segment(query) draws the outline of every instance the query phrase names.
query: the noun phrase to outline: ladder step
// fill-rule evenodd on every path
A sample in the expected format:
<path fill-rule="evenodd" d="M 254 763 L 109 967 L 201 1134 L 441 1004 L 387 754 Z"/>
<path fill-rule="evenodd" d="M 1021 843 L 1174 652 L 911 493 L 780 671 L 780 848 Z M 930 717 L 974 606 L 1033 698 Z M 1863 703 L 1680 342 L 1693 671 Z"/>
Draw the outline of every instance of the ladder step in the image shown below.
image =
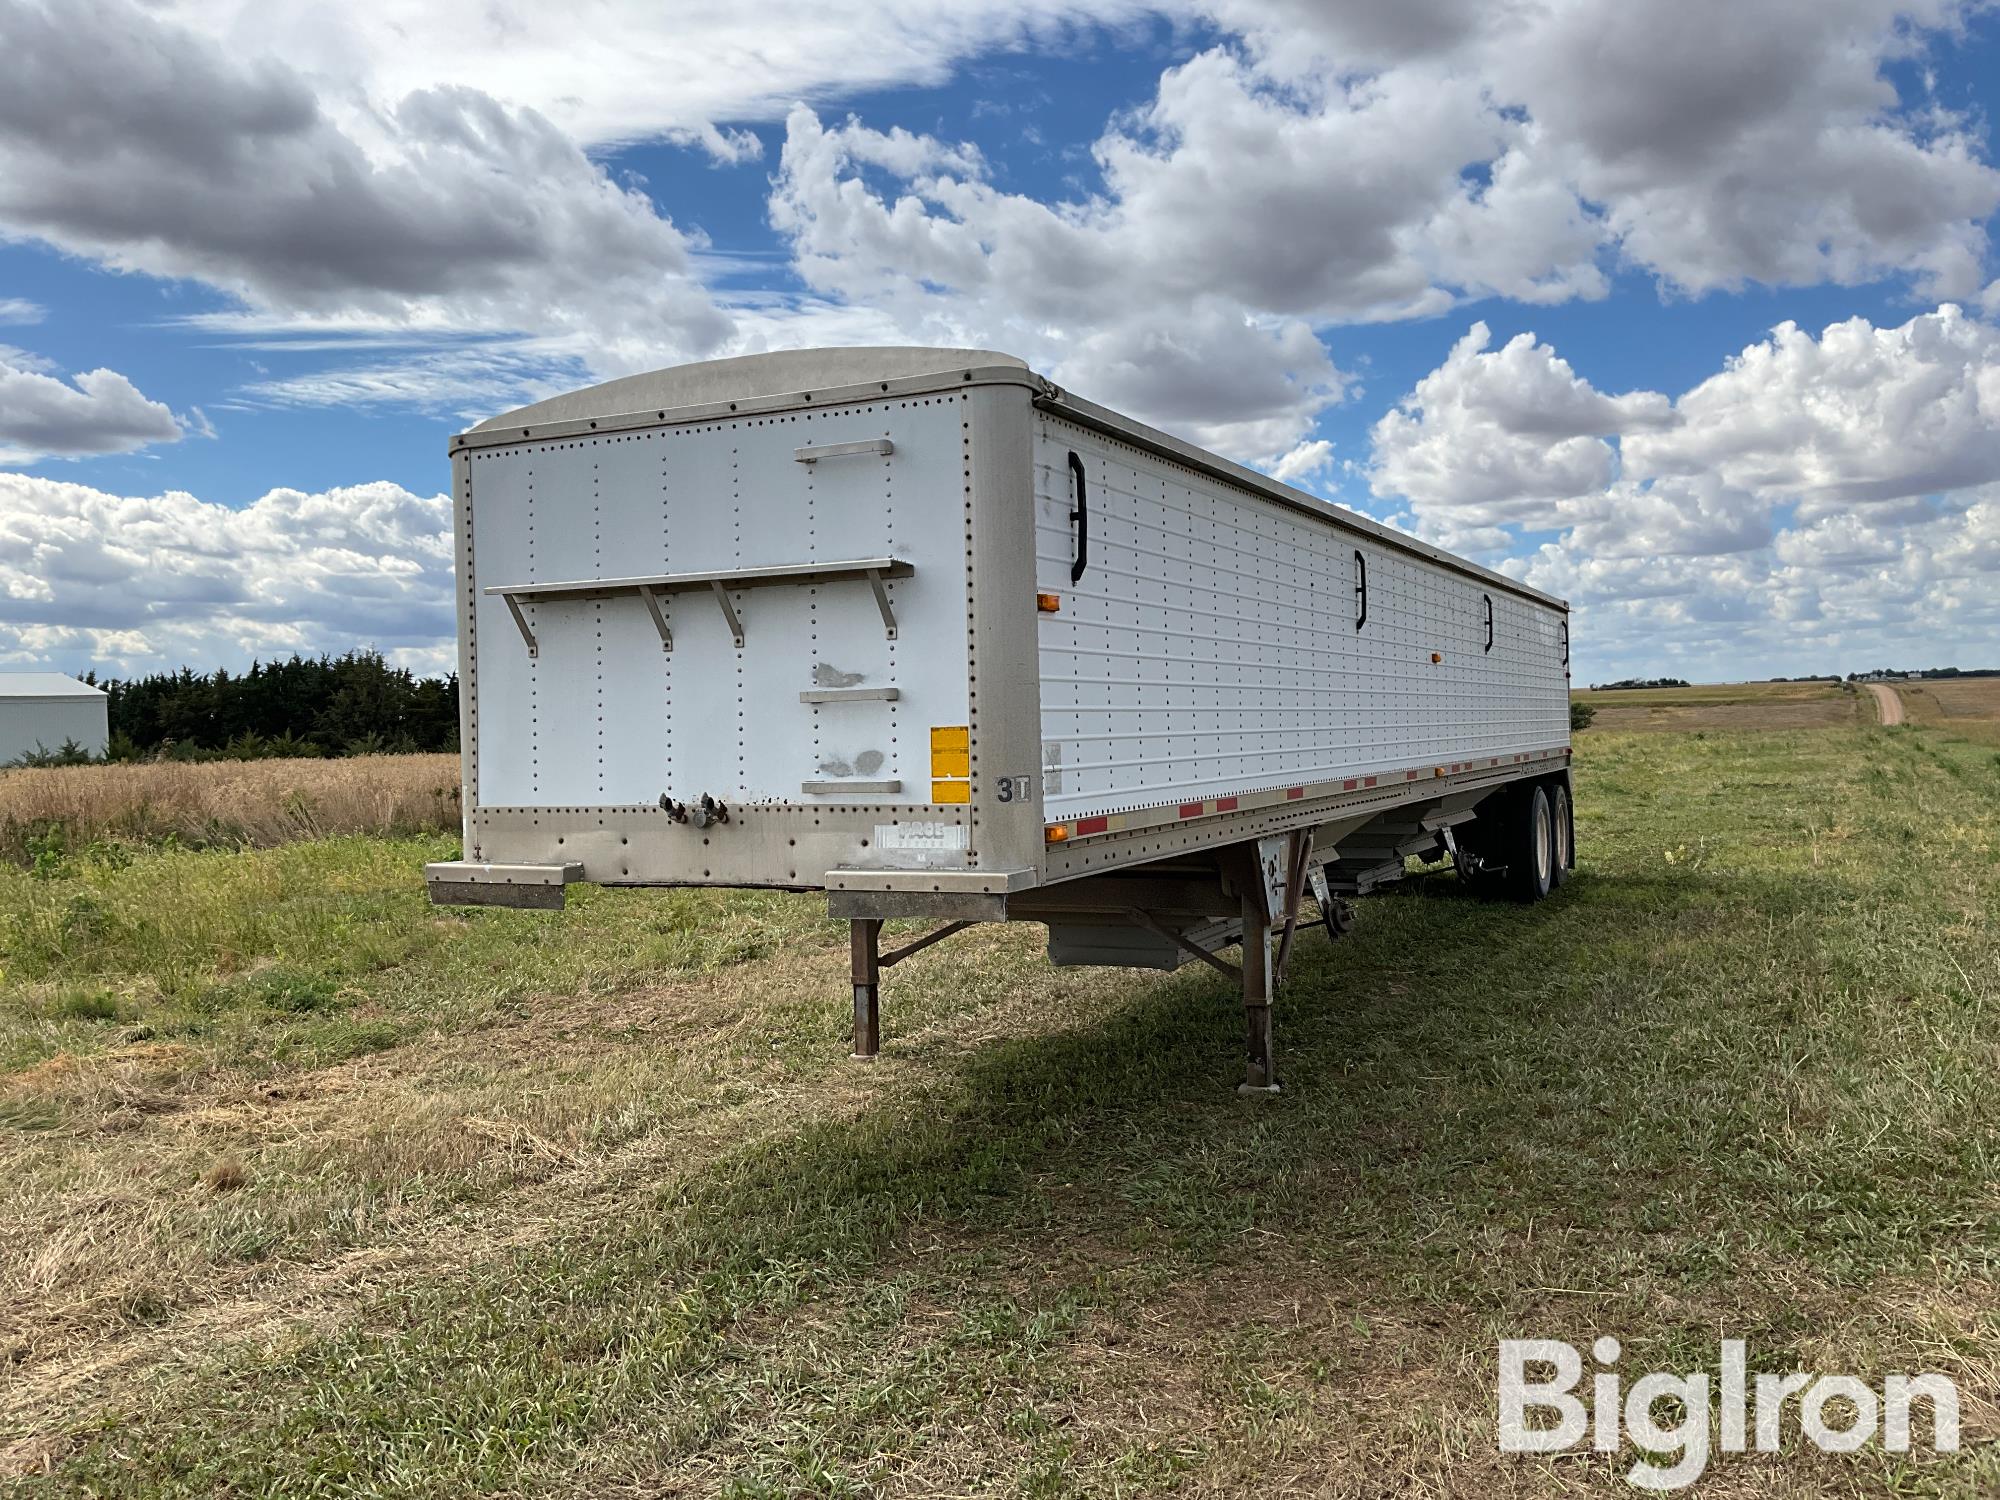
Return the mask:
<path fill-rule="evenodd" d="M 803 704 L 820 704 L 849 701 L 898 701 L 900 697 L 899 689 L 893 686 L 879 687 L 824 688 L 800 691 L 798 700 Z"/>

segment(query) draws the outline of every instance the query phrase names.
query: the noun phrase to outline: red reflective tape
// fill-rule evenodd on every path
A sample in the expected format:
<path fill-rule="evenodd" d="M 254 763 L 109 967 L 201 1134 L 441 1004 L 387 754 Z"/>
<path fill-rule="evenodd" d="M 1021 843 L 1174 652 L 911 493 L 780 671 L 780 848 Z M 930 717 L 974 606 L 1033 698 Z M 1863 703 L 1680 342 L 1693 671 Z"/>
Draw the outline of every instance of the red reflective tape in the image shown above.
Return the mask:
<path fill-rule="evenodd" d="M 1184 819 L 1198 817 L 1204 813 L 1205 804 L 1200 802 L 1180 804 L 1178 811 L 1179 817 Z"/>
<path fill-rule="evenodd" d="M 1343 790 L 1350 791 L 1355 790 L 1358 784 L 1357 779 L 1348 779 L 1343 782 Z"/>
<path fill-rule="evenodd" d="M 1216 799 L 1214 804 L 1216 812 L 1224 812 L 1238 810 L 1238 797 L 1230 796 Z"/>
<path fill-rule="evenodd" d="M 1108 828 L 1108 815 L 1101 815 L 1077 820 L 1074 826 L 1078 836 L 1105 832 Z"/>
<path fill-rule="evenodd" d="M 1366 787 L 1375 787 L 1378 783 L 1378 778 L 1374 776 L 1364 777 L 1363 785 Z"/>
<path fill-rule="evenodd" d="M 1419 773 L 1414 770 L 1406 771 L 1406 780 L 1414 780 L 1418 778 Z"/>
<path fill-rule="evenodd" d="M 1305 787 L 1294 787 L 1287 790 L 1287 796 L 1288 800 L 1295 800 L 1303 798 L 1305 791 Z"/>

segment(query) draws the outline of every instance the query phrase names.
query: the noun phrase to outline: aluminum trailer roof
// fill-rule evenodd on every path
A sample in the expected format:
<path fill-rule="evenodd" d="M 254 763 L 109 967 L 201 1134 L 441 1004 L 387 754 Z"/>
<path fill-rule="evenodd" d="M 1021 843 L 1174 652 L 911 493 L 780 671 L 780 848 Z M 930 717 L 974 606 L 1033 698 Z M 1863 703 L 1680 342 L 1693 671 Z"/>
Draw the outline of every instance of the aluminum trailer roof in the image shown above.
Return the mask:
<path fill-rule="evenodd" d="M 967 385 L 1011 384 L 1028 388 L 1038 407 L 1243 486 L 1391 550 L 1424 559 L 1510 593 L 1567 612 L 1569 602 L 1339 506 L 1073 394 L 1036 374 L 1017 356 L 989 350 L 911 346 L 853 346 L 780 351 L 694 363 L 615 379 L 497 415 L 452 438 L 451 451 L 651 425 L 662 420 L 710 420 L 751 412 L 823 405 Z"/>

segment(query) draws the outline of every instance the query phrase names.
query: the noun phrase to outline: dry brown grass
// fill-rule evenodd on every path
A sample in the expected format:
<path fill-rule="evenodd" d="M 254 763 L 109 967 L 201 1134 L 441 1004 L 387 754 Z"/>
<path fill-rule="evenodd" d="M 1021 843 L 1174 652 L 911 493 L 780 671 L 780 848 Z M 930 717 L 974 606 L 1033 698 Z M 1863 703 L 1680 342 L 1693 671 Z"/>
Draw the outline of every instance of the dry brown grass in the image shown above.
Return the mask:
<path fill-rule="evenodd" d="M 158 841 L 171 837 L 191 846 L 228 845 L 263 847 L 337 834 L 395 835 L 455 831 L 459 825 L 459 760 L 450 754 L 368 756 L 333 760 L 284 759 L 246 762 L 162 763 L 9 770 L 0 773 L 0 852 L 18 860 L 26 854 L 28 839 L 55 828 L 71 850 L 103 837 Z"/>

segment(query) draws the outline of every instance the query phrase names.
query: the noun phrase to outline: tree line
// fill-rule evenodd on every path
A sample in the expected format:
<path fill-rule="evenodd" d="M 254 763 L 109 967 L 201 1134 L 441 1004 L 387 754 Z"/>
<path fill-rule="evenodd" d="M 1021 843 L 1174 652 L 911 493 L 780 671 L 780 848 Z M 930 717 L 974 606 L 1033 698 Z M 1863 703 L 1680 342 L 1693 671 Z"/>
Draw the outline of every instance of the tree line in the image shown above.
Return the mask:
<path fill-rule="evenodd" d="M 256 759 L 277 756 L 330 756 L 458 750 L 458 682 L 455 674 L 428 678 L 389 665 L 378 651 L 354 651 L 341 655 L 253 663 L 247 671 L 200 674 L 188 669 L 127 680 L 83 678 L 108 693 L 109 759 Z"/>
<path fill-rule="evenodd" d="M 1857 682 L 1867 677 L 1896 677 L 1919 680 L 1946 680 L 1956 678 L 1982 678 L 2000 675 L 2000 669 L 1962 669 L 1955 667 L 1948 667 L 1921 669 L 1895 669 L 1884 667 L 1869 673 L 1849 673 L 1846 681 Z"/>

